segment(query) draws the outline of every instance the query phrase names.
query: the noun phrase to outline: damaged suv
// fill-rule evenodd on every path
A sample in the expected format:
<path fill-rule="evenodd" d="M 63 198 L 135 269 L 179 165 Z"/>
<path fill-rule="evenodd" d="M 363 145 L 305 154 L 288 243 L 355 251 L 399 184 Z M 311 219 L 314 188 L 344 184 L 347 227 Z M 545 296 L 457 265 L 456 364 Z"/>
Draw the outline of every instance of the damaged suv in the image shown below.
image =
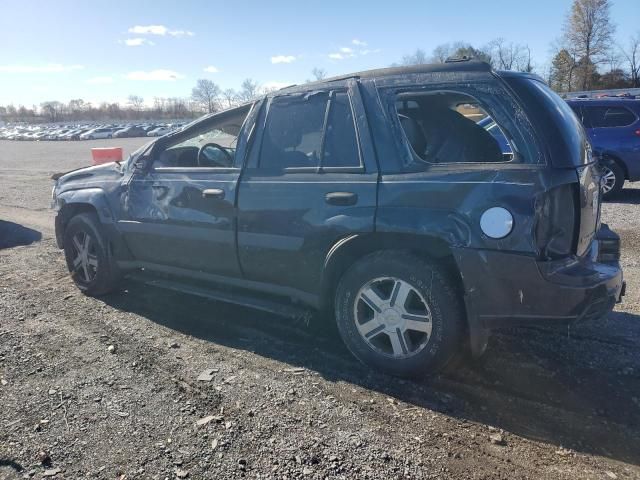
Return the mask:
<path fill-rule="evenodd" d="M 53 194 L 57 240 L 77 287 L 92 296 L 118 289 L 121 274 L 142 271 L 160 286 L 266 309 L 312 309 L 331 312 L 346 346 L 358 359 L 377 369 L 404 377 L 438 371 L 461 352 L 483 353 L 491 328 L 546 321 L 568 322 L 605 316 L 625 292 L 619 260 L 619 237 L 600 223 L 600 178 L 582 127 L 568 105 L 534 75 L 492 71 L 487 64 L 473 60 L 376 70 L 281 89 L 251 103 L 205 117 L 138 150 L 126 162 L 79 169 L 57 178 Z"/>

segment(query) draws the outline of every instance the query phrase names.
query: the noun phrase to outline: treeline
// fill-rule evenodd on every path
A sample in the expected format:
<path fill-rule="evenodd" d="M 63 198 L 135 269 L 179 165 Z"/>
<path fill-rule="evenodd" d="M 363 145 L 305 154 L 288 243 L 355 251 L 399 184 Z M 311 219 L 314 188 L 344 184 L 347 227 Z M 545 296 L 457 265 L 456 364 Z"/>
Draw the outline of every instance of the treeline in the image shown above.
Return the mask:
<path fill-rule="evenodd" d="M 267 91 L 256 82 L 250 79 L 244 80 L 239 90 L 229 89 L 223 90 L 215 83 L 206 79 L 199 79 L 190 97 L 155 97 L 149 102 L 139 95 L 130 95 L 124 105 L 118 102 L 103 102 L 97 105 L 80 99 L 73 99 L 66 103 L 58 101 L 48 101 L 30 107 L 9 105 L 0 107 L 0 121 L 40 123 L 47 122 L 81 122 L 114 121 L 168 120 L 196 118 L 206 113 L 210 113 L 248 101 Z"/>
<path fill-rule="evenodd" d="M 164 120 L 194 118 L 202 114 L 196 103 L 187 98 L 153 98 L 153 106 L 147 106 L 142 97 L 130 96 L 128 102 L 124 105 L 117 102 L 105 102 L 95 105 L 82 99 L 75 99 L 65 103 L 57 101 L 47 101 L 29 108 L 22 106 L 16 107 L 12 105 L 0 106 L 0 119 L 9 122 L 26 122 L 33 123 L 56 122 L 86 122 L 131 120 L 132 121 L 149 119 L 158 120 Z"/>
<path fill-rule="evenodd" d="M 552 45 L 553 56 L 549 64 L 537 64 L 532 58 L 528 45 L 508 41 L 503 38 L 498 38 L 481 47 L 476 47 L 464 42 L 457 42 L 438 45 L 429 56 L 423 49 L 417 49 L 413 54 L 404 56 L 399 64 L 406 65 L 443 62 L 450 57 L 473 57 L 490 63 L 494 69 L 536 73 L 544 78 L 554 90 L 560 93 L 575 91 L 619 89 L 640 87 L 640 32 L 628 39 L 616 39 L 615 34 L 616 28 L 610 17 L 610 0 L 574 0 L 565 20 L 560 36 Z"/>

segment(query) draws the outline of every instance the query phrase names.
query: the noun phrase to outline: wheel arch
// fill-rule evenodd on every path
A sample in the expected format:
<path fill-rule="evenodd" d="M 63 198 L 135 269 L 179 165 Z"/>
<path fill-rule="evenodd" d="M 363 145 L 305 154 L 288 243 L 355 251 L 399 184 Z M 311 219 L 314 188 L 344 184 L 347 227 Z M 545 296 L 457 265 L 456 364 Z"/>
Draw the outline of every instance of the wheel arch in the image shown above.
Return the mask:
<path fill-rule="evenodd" d="M 75 216 L 82 213 L 93 213 L 97 216 L 109 243 L 109 247 L 113 253 L 129 259 L 131 255 L 120 233 L 116 228 L 114 215 L 107 201 L 106 196 L 103 190 L 98 188 L 74 190 L 62 193 L 57 196 L 57 201 L 59 206 L 59 210 L 56 219 L 56 240 L 59 248 L 63 248 L 64 233 L 69 221 Z"/>
<path fill-rule="evenodd" d="M 629 172 L 627 166 L 624 161 L 622 161 L 620 157 L 613 153 L 609 151 L 602 151 L 602 158 L 606 158 L 611 160 L 615 162 L 622 170 L 624 174 L 624 180 L 629 180 Z"/>
<path fill-rule="evenodd" d="M 323 309 L 330 306 L 335 295 L 335 291 L 340 278 L 354 262 L 371 253 L 383 250 L 408 251 L 422 257 L 437 261 L 452 275 L 461 294 L 463 294 L 464 290 L 461 277 L 451 249 L 446 241 L 436 236 L 399 233 L 377 233 L 346 236 L 335 243 L 328 253 L 324 263 L 320 294 L 320 304 Z"/>

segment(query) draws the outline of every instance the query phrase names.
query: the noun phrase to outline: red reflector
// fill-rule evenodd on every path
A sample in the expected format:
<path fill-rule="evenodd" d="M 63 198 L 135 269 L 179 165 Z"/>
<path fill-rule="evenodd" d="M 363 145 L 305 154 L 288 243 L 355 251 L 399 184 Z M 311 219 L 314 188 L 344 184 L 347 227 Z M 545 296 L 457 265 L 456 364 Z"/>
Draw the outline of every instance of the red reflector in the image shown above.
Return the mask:
<path fill-rule="evenodd" d="M 636 136 L 640 136 L 640 129 L 639 129 L 634 132 Z"/>

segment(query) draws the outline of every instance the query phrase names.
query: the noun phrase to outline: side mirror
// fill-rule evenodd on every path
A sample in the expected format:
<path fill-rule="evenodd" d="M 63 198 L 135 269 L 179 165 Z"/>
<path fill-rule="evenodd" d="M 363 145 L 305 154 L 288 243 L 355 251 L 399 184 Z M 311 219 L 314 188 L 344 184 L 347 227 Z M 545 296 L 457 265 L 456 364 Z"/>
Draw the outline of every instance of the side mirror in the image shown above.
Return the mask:
<path fill-rule="evenodd" d="M 148 158 L 140 158 L 134 163 L 133 167 L 134 171 L 138 171 L 138 172 L 146 170 L 149 162 L 148 163 Z"/>

